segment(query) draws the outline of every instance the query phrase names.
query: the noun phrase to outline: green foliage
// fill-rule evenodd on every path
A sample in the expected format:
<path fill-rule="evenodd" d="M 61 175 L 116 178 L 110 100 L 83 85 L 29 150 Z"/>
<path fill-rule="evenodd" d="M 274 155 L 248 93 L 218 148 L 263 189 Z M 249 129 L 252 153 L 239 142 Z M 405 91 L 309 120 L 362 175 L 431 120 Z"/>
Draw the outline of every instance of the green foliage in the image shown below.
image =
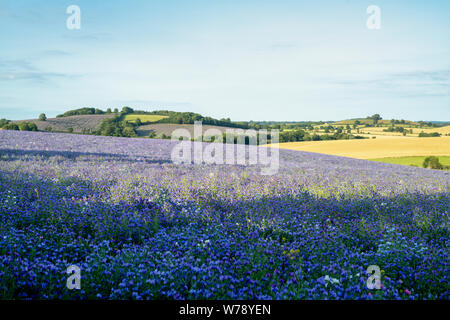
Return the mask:
<path fill-rule="evenodd" d="M 9 130 L 19 130 L 19 126 L 17 124 L 13 123 L 7 123 L 2 126 L 2 129 Z"/>
<path fill-rule="evenodd" d="M 73 132 L 73 128 L 71 127 L 69 127 L 68 130 L 69 133 L 72 133 Z"/>
<path fill-rule="evenodd" d="M 392 126 L 386 129 L 383 129 L 384 132 L 398 132 L 403 133 L 405 132 L 406 134 L 406 131 L 404 127 L 398 126 L 396 127 Z"/>
<path fill-rule="evenodd" d="M 20 122 L 18 126 L 20 131 L 38 131 L 36 124 L 31 122 Z"/>
<path fill-rule="evenodd" d="M 439 137 L 441 136 L 440 133 L 436 132 L 429 133 L 421 132 L 420 132 L 418 136 L 421 137 Z"/>
<path fill-rule="evenodd" d="M 246 122 L 232 122 L 229 118 L 225 119 L 218 120 L 210 117 L 205 117 L 199 114 L 190 112 L 178 112 L 163 110 L 158 111 L 148 112 L 142 114 L 154 114 L 167 116 L 167 118 L 162 119 L 156 122 L 161 123 L 189 124 L 194 124 L 195 121 L 201 121 L 205 125 L 212 125 L 229 127 L 246 129 L 251 128 L 259 129 L 259 126 L 255 124 L 251 125 Z M 143 113 L 138 111 L 139 112 L 133 112 L 136 114 Z"/>
<path fill-rule="evenodd" d="M 46 113 L 41 113 L 39 116 L 39 120 L 42 121 L 46 121 L 47 119 L 46 115 L 44 114 Z"/>
<path fill-rule="evenodd" d="M 287 142 L 310 141 L 336 140 L 357 139 L 365 139 L 361 136 L 355 136 L 348 133 L 342 133 L 342 129 L 338 128 L 336 133 L 332 134 L 325 134 L 321 135 L 315 134 L 311 135 L 305 131 L 301 129 L 292 130 L 288 131 L 282 131 L 279 135 L 279 143 Z M 330 130 L 328 127 L 328 133 Z"/>
<path fill-rule="evenodd" d="M 382 118 L 379 114 L 375 114 L 369 117 L 366 118 L 371 119 L 372 119 L 374 124 L 377 124 L 379 120 L 382 120 Z"/>
<path fill-rule="evenodd" d="M 5 125 L 9 123 L 10 123 L 10 121 L 6 119 L 2 119 L 4 118 L 0 119 L 0 128 L 1 128 Z"/>
<path fill-rule="evenodd" d="M 117 115 L 113 118 L 105 119 L 100 123 L 99 128 L 94 134 L 106 136 L 127 137 L 137 137 L 134 125 L 130 123 L 126 123 L 126 122 L 122 120 L 122 116 Z"/>
<path fill-rule="evenodd" d="M 57 116 L 58 117 L 65 117 L 79 115 L 85 115 L 100 114 L 104 114 L 105 112 L 99 109 L 93 108 L 78 108 L 80 109 L 70 110 L 62 114 Z"/>
<path fill-rule="evenodd" d="M 439 162 L 439 158 L 435 156 L 428 156 L 430 157 L 426 157 L 423 163 L 423 166 L 424 168 L 437 169 L 441 170 L 444 169 L 444 166 Z"/>
<path fill-rule="evenodd" d="M 127 114 L 132 113 L 135 111 L 131 108 L 126 106 L 125 105 L 122 109 L 121 113 L 123 114 Z"/>

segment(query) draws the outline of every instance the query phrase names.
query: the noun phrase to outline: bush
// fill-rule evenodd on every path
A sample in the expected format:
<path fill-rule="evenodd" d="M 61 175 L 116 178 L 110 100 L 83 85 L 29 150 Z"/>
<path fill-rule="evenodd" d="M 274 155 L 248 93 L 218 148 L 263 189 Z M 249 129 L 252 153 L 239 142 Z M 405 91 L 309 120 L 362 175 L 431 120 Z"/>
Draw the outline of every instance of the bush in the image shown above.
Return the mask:
<path fill-rule="evenodd" d="M 73 133 L 73 128 L 69 127 L 68 130 L 69 133 Z"/>
<path fill-rule="evenodd" d="M 8 123 L 4 125 L 3 124 L 2 129 L 9 130 L 19 130 L 19 126 L 17 124 L 13 123 Z"/>
<path fill-rule="evenodd" d="M 9 123 L 10 123 L 10 121 L 6 119 L 0 119 L 0 128 L 1 128 L 5 125 Z"/>
<path fill-rule="evenodd" d="M 63 114 L 56 116 L 59 117 L 65 117 L 77 115 L 81 115 L 100 114 L 104 114 L 105 112 L 99 109 L 93 108 L 79 108 L 81 109 L 70 110 L 66 112 Z"/>
<path fill-rule="evenodd" d="M 132 108 L 128 107 L 124 106 L 126 107 L 123 107 L 121 112 L 123 113 L 121 114 L 128 114 L 133 113 L 134 110 Z"/>
<path fill-rule="evenodd" d="M 39 120 L 42 121 L 46 121 L 47 119 L 46 115 L 43 113 L 42 112 L 39 116 Z"/>
<path fill-rule="evenodd" d="M 18 126 L 21 131 L 37 131 L 37 127 L 35 123 L 29 122 L 20 122 Z"/>
<path fill-rule="evenodd" d="M 440 137 L 440 134 L 438 132 L 434 132 L 430 133 L 420 132 L 418 136 L 419 137 Z"/>
<path fill-rule="evenodd" d="M 423 166 L 424 168 L 437 169 L 441 170 L 444 168 L 442 164 L 439 162 L 439 158 L 434 156 L 429 156 L 424 159 Z"/>
<path fill-rule="evenodd" d="M 134 129 L 134 127 L 130 126 L 125 126 L 122 131 L 122 135 L 125 137 L 137 137 L 137 135 Z"/>

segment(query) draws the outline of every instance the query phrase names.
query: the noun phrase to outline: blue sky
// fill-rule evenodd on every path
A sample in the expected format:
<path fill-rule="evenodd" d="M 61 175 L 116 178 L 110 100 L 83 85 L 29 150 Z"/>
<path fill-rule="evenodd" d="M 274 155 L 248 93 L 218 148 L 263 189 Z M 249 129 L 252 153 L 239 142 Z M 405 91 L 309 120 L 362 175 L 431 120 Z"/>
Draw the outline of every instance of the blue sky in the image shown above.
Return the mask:
<path fill-rule="evenodd" d="M 333 120 L 360 117 L 379 113 L 385 118 L 450 121 L 450 1 L 381 0 L 285 1 L 233 1 L 160 1 L 40 0 L 0 0 L 0 118 L 16 119 L 35 118 L 42 112 L 52 117 L 69 109 L 88 106 L 103 108 L 128 106 L 143 110 L 164 109 L 195 112 L 219 118 L 229 117 L 233 120 Z M 66 29 L 66 7 L 77 4 L 81 10 L 81 30 Z M 368 5 L 378 5 L 381 10 L 381 30 L 369 30 L 366 26 Z"/>

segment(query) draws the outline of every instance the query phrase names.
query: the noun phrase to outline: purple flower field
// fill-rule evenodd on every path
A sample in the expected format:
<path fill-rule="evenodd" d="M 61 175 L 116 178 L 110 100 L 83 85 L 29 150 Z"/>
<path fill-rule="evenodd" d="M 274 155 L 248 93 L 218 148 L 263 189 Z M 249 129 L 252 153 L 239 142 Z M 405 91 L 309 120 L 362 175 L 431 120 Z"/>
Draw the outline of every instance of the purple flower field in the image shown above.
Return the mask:
<path fill-rule="evenodd" d="M 280 150 L 280 171 L 272 176 L 261 176 L 259 166 L 227 165 L 174 165 L 169 157 L 175 141 L 0 130 L 0 299 L 450 299 L 450 284 L 449 250 L 450 172 L 418 168 L 296 151 Z M 78 265 L 81 271 L 81 290 L 69 290 L 66 286 L 69 265 Z M 367 269 L 372 264 L 381 268 L 381 289 L 367 289 Z"/>

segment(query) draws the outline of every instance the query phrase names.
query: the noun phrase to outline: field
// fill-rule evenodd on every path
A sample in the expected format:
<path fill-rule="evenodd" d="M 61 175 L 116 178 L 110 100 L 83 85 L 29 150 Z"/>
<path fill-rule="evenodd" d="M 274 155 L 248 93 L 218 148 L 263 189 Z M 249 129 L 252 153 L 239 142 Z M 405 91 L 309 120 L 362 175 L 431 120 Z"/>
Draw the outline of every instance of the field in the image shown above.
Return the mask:
<path fill-rule="evenodd" d="M 409 128 L 408 126 L 404 126 L 405 128 L 414 130 L 412 134 L 408 133 L 407 134 L 408 137 L 413 136 L 417 136 L 421 132 L 430 133 L 437 132 L 443 135 L 449 134 L 450 132 L 450 126 L 441 127 L 437 128 Z M 384 132 L 383 130 L 387 129 L 387 127 L 361 127 L 360 132 L 368 133 L 372 135 L 393 136 L 402 136 L 402 133 L 398 132 Z M 356 134 L 356 130 L 352 130 L 352 133 Z"/>
<path fill-rule="evenodd" d="M 450 176 L 448 172 L 280 149 L 280 171 L 272 176 L 260 175 L 260 165 L 174 165 L 169 158 L 175 142 L 154 139 L 122 138 L 1 130 L 0 136 L 0 299 L 337 299 L 449 299 L 449 202 Z M 67 267 L 77 265 L 81 271 L 81 290 L 67 290 Z M 381 289 L 368 290 L 366 270 L 372 264 L 381 268 Z"/>
<path fill-rule="evenodd" d="M 57 131 L 64 132 L 68 131 L 68 128 L 72 128 L 74 132 L 80 133 L 84 129 L 93 131 L 97 129 L 101 121 L 107 118 L 110 118 L 114 116 L 113 114 L 103 114 L 101 115 L 82 115 L 66 117 L 54 118 L 49 118 L 45 121 L 42 121 L 35 119 L 16 121 L 13 122 L 19 123 L 25 121 L 34 122 L 40 131 L 44 131 L 48 127 L 52 128 L 53 131 Z"/>
<path fill-rule="evenodd" d="M 410 156 L 406 157 L 399 157 L 387 158 L 369 159 L 371 160 L 381 162 L 396 164 L 407 165 L 422 167 L 423 162 L 425 158 L 424 156 Z M 443 165 L 450 166 L 450 156 L 439 156 L 439 162 Z"/>
<path fill-rule="evenodd" d="M 192 137 L 194 137 L 194 125 L 190 124 L 182 124 L 156 123 L 154 124 L 144 125 L 140 127 L 136 130 L 139 136 L 148 136 L 152 131 L 157 135 L 165 134 L 165 135 L 170 137 L 173 131 L 177 129 L 185 129 L 189 131 Z M 233 128 L 218 126 L 206 125 L 202 125 L 202 133 L 209 129 L 217 129 L 224 133 L 227 130 L 233 130 Z"/>
<path fill-rule="evenodd" d="M 135 122 L 138 117 L 142 122 L 155 122 L 168 117 L 168 116 L 159 115 L 143 114 L 127 114 L 124 120 L 127 121 L 131 122 Z"/>
<path fill-rule="evenodd" d="M 341 156 L 362 159 L 371 159 L 393 157 L 418 156 L 427 156 L 431 155 L 442 156 L 450 155 L 450 137 L 446 136 L 433 138 L 401 137 L 392 136 L 388 137 L 378 137 L 375 139 L 349 140 L 298 142 L 281 143 L 279 147 L 285 149 L 297 150 Z"/>
<path fill-rule="evenodd" d="M 359 118 L 359 119 L 351 119 L 333 122 L 332 125 L 352 125 L 354 124 L 356 120 L 360 120 L 360 124 L 366 124 L 373 125 L 374 123 L 372 119 L 363 118 Z M 391 120 L 382 119 L 377 122 L 382 125 L 389 125 L 391 124 Z M 420 125 L 416 122 L 410 121 L 409 120 L 405 120 L 405 125 L 409 126 L 414 125 Z"/>

